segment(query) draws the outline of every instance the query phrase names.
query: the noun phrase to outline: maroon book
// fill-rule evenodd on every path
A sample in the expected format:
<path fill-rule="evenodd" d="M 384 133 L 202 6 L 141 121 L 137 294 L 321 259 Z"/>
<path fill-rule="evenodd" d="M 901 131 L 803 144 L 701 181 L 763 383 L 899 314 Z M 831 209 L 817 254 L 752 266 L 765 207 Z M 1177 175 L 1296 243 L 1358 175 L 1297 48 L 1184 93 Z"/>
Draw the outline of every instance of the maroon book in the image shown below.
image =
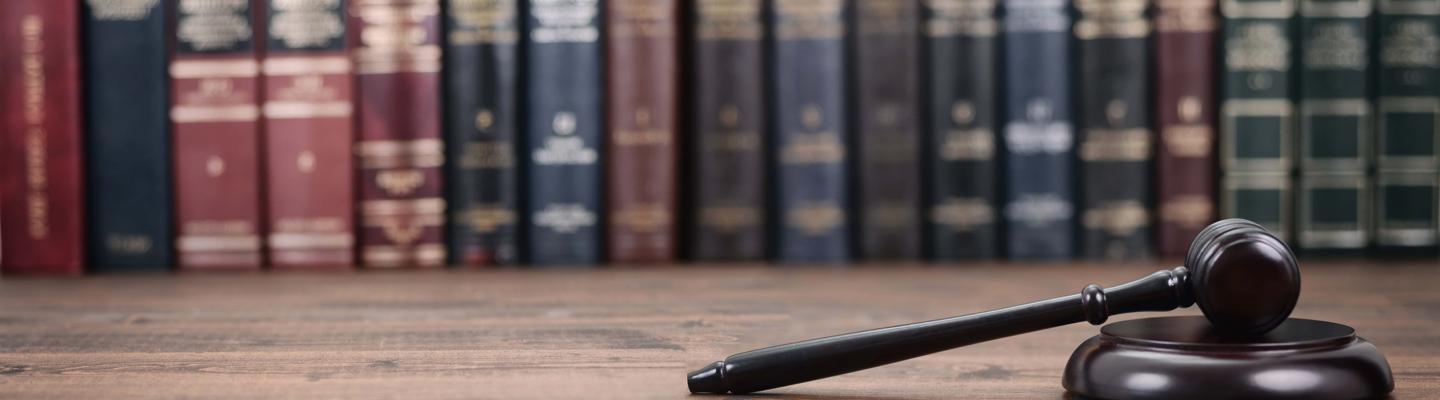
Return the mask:
<path fill-rule="evenodd" d="M 360 261 L 363 266 L 376 268 L 442 266 L 446 260 L 446 248 L 443 242 L 445 202 L 442 191 L 443 142 L 441 138 L 439 75 L 441 65 L 439 0 L 367 0 L 351 2 L 351 37 L 356 46 L 354 53 L 356 81 L 358 140 L 355 151 L 358 156 L 360 217 L 359 224 Z"/>
<path fill-rule="evenodd" d="M 259 138 L 260 131 L 258 43 L 255 36 L 261 32 L 253 23 L 259 0 L 248 2 L 216 2 L 205 0 L 179 0 L 176 8 L 174 54 L 170 64 L 172 140 L 178 263 L 182 270 L 215 269 L 258 269 L 262 263 Z"/>
<path fill-rule="evenodd" d="M 676 148 L 678 66 L 677 51 L 678 14 L 676 0 L 616 0 L 607 3 L 606 23 L 609 28 L 607 43 L 607 132 L 609 157 L 607 190 L 608 218 L 606 246 L 611 260 L 624 263 L 672 261 L 676 252 Z"/>
<path fill-rule="evenodd" d="M 78 2 L 43 0 L 5 0 L 0 6 L 0 179 L 0 253 L 5 254 L 0 266 L 4 273 L 76 275 L 82 273 L 84 259 L 81 103 L 79 21 Z"/>
<path fill-rule="evenodd" d="M 315 25 L 343 27 L 347 13 L 341 2 L 314 2 L 270 0 L 266 47 L 262 65 L 265 162 L 267 247 L 271 267 L 275 269 L 350 269 L 354 262 L 354 177 L 351 147 L 353 139 L 351 62 L 346 51 L 345 30 L 313 29 Z"/>
<path fill-rule="evenodd" d="M 1217 25 L 1214 0 L 1158 0 L 1156 4 L 1155 23 L 1156 112 L 1159 136 L 1156 179 L 1159 228 L 1159 250 L 1162 255 L 1179 256 L 1185 254 L 1193 237 L 1215 218 L 1215 195 L 1213 153 L 1215 138 L 1215 95 L 1214 90 L 1215 30 Z"/>

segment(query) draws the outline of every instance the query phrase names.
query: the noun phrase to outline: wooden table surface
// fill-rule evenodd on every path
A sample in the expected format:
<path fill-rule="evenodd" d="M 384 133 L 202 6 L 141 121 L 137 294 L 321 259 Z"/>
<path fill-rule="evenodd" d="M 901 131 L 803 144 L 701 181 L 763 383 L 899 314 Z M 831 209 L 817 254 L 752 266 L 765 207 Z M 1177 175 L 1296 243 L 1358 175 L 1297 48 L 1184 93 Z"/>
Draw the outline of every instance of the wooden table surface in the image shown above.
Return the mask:
<path fill-rule="evenodd" d="M 869 265 L 846 268 L 785 268 L 754 266 L 695 266 L 548 271 L 492 270 L 385 271 L 337 274 L 185 274 L 173 276 L 0 280 L 0 398 L 153 397 L 258 398 L 680 398 L 689 395 L 683 381 L 686 372 L 739 351 L 824 335 L 956 315 L 1074 293 L 1088 283 L 1116 285 L 1158 269 L 1158 264 L 1111 265 L 1077 264 L 988 264 L 980 265 Z M 1391 362 L 1396 384 L 1395 398 L 1440 397 L 1440 263 L 1304 262 L 1302 298 L 1294 316 L 1348 323 L 1381 348 Z M 926 398 L 1065 398 L 1059 379 L 1069 353 L 1097 328 L 1078 324 L 954 350 L 865 371 L 772 391 L 771 397 L 877 399 Z"/>

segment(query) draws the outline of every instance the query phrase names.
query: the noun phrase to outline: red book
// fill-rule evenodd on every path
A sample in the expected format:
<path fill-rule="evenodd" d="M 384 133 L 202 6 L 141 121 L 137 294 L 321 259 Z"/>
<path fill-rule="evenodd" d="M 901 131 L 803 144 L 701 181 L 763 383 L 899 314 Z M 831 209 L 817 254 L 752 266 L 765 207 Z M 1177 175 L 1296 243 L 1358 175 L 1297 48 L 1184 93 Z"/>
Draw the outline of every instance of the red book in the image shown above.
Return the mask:
<path fill-rule="evenodd" d="M 1159 216 L 1158 242 L 1161 255 L 1183 256 L 1195 235 L 1215 218 L 1215 197 L 1213 151 L 1215 140 L 1215 87 L 1214 74 L 1216 17 L 1214 0 L 1157 0 L 1156 5 L 1156 81 L 1156 112 L 1159 136 L 1159 144 L 1156 179 Z"/>
<path fill-rule="evenodd" d="M 419 267 L 443 265 L 447 259 L 443 238 L 445 201 L 442 195 L 442 165 L 444 158 L 440 112 L 439 72 L 441 67 L 439 0 L 366 0 L 352 2 L 352 36 L 356 44 L 354 57 L 357 87 L 358 137 L 360 217 L 359 239 L 361 264 L 366 267 Z"/>
<path fill-rule="evenodd" d="M 664 262 L 672 260 L 676 252 L 676 191 L 677 63 L 677 45 L 678 17 L 676 0 L 615 0 L 607 3 L 608 46 L 607 89 L 609 156 L 607 194 L 609 212 L 606 240 L 609 257 L 615 262 Z"/>
<path fill-rule="evenodd" d="M 0 268 L 5 273 L 61 274 L 76 275 L 82 273 L 84 259 L 81 103 L 78 1 L 6 0 L 0 5 L 0 222 L 4 258 Z"/>
<path fill-rule="evenodd" d="M 342 2 L 306 2 L 270 0 L 266 47 L 262 64 L 265 161 L 267 249 L 271 266 L 276 269 L 350 268 L 353 264 L 354 232 L 353 166 L 351 148 L 353 138 L 351 62 L 346 51 L 345 30 L 313 29 L 315 25 L 343 27 L 347 16 Z"/>
<path fill-rule="evenodd" d="M 262 254 L 259 166 L 259 89 L 256 34 L 261 32 L 253 23 L 258 0 L 250 2 L 219 2 L 208 0 L 178 0 L 176 11 L 174 55 L 170 63 L 172 140 L 178 263 L 181 269 L 257 269 L 261 266 Z"/>

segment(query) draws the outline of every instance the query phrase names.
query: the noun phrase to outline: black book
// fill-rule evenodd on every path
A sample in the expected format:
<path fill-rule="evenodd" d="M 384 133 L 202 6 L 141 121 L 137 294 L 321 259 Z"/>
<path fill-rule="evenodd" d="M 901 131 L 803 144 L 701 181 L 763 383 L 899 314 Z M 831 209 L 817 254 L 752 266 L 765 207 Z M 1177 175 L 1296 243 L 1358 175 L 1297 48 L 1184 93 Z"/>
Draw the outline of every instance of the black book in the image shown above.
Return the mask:
<path fill-rule="evenodd" d="M 86 62 L 85 77 L 87 115 L 88 183 L 86 190 L 89 199 L 88 246 L 91 257 L 90 268 L 97 272 L 131 270 L 166 270 L 173 262 L 171 202 L 172 196 L 169 141 L 166 9 L 170 2 L 85 1 Z"/>
<path fill-rule="evenodd" d="M 690 123 L 694 133 L 691 193 L 693 197 L 691 235 L 693 256 L 700 260 L 758 260 L 764 258 L 766 249 L 765 207 L 766 197 L 764 129 L 767 119 L 764 88 L 764 5 L 762 0 L 693 0 L 690 9 L 692 13 L 691 51 Z"/>
<path fill-rule="evenodd" d="M 517 179 L 515 156 L 519 114 L 518 105 L 518 0 L 450 0 L 447 4 L 445 56 L 445 127 L 447 146 L 447 206 L 449 222 L 447 236 L 448 260 L 450 264 L 507 264 L 516 260 Z"/>
<path fill-rule="evenodd" d="M 860 256 L 869 259 L 917 259 L 921 252 L 921 198 L 919 80 L 918 1 L 902 0 L 868 0 L 855 2 L 854 102 L 858 211 L 857 227 Z"/>
<path fill-rule="evenodd" d="M 1374 45 L 1378 47 L 1377 116 L 1377 153 L 1375 242 L 1381 252 L 1388 254 L 1435 254 L 1437 242 L 1437 209 L 1436 188 L 1440 165 L 1437 161 L 1436 142 L 1440 135 L 1440 61 L 1436 61 L 1436 44 L 1440 42 L 1440 0 L 1384 0 L 1379 3 L 1378 37 Z"/>
<path fill-rule="evenodd" d="M 1152 254 L 1151 199 L 1151 164 L 1153 140 L 1148 81 L 1150 20 L 1146 16 L 1147 0 L 1096 0 L 1076 3 L 1080 14 L 1073 30 L 1077 38 L 1079 118 L 1080 126 L 1078 137 L 1082 194 L 1081 235 L 1081 252 L 1086 258 L 1129 259 L 1148 257 Z"/>
<path fill-rule="evenodd" d="M 929 175 L 926 233 L 931 255 L 938 260 L 990 258 L 997 254 L 996 169 L 997 59 L 997 41 L 996 0 L 924 1 L 922 33 L 926 52 L 925 74 L 926 80 L 925 112 L 927 151 L 924 157 Z"/>

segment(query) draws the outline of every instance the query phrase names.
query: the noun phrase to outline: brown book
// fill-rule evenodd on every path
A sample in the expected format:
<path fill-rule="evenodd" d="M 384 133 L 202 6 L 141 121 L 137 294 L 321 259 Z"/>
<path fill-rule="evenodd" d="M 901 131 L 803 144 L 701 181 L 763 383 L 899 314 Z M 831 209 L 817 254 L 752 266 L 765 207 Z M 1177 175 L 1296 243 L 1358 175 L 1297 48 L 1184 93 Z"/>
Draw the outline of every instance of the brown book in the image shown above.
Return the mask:
<path fill-rule="evenodd" d="M 352 39 L 356 43 L 355 58 L 358 140 L 355 150 L 358 156 L 360 212 L 359 224 L 360 262 L 365 268 L 442 266 L 447 258 L 443 240 L 445 202 L 442 193 L 443 142 L 441 138 L 439 75 L 441 65 L 439 0 L 366 0 L 351 3 Z"/>
<path fill-rule="evenodd" d="M 351 62 L 346 53 L 345 21 L 346 11 L 341 2 L 303 2 L 270 0 L 265 57 L 262 66 L 264 86 L 264 113 L 267 240 L 270 265 L 276 269 L 305 268 L 349 269 L 353 264 L 353 218 L 354 212 L 352 155 L 350 148 L 353 139 Z M 314 29 L 315 26 L 333 26 L 341 29 Z"/>
<path fill-rule="evenodd" d="M 217 2 L 206 0 L 179 0 L 176 9 L 174 56 L 170 64 L 172 141 L 178 262 L 181 269 L 258 269 L 262 262 L 262 253 L 259 166 L 259 85 L 256 35 L 262 32 L 253 25 L 258 2 Z"/>
<path fill-rule="evenodd" d="M 0 235 L 3 239 L 1 269 L 5 273 L 76 275 L 82 273 L 84 261 L 83 199 L 81 123 L 79 15 L 77 2 L 42 0 L 7 0 L 0 4 Z"/>
<path fill-rule="evenodd" d="M 1215 218 L 1215 174 L 1213 152 L 1215 140 L 1215 77 L 1214 73 L 1216 16 L 1214 0 L 1157 0 L 1155 20 L 1156 115 L 1159 147 L 1157 161 L 1158 244 L 1160 253 L 1167 256 L 1184 255 L 1195 235 Z"/>
<path fill-rule="evenodd" d="M 677 64 L 677 0 L 613 0 L 607 3 L 608 45 L 607 91 L 609 163 L 607 189 L 608 206 L 607 249 L 611 260 L 618 262 L 663 262 L 672 260 L 676 251 L 676 190 Z"/>

